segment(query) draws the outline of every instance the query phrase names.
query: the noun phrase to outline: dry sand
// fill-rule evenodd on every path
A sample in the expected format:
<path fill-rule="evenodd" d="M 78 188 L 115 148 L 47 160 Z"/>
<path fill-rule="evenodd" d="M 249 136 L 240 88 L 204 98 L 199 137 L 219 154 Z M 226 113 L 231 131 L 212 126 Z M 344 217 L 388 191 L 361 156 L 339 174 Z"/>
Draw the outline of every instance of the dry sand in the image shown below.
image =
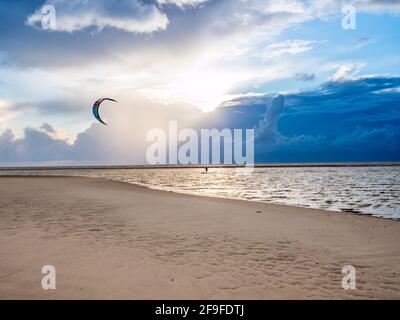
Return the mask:
<path fill-rule="evenodd" d="M 45 299 L 73 298 L 172 299 L 227 299 L 400 298 L 400 222 L 365 216 L 242 201 L 184 195 L 152 190 L 127 184 L 91 178 L 27 177 L 0 177 L 0 299 L 24 298 Z M 343 290 L 341 269 L 346 263 L 356 267 L 357 290 Z M 57 275 L 56 290 L 43 290 L 41 268 L 48 264 L 56 266 Z"/>

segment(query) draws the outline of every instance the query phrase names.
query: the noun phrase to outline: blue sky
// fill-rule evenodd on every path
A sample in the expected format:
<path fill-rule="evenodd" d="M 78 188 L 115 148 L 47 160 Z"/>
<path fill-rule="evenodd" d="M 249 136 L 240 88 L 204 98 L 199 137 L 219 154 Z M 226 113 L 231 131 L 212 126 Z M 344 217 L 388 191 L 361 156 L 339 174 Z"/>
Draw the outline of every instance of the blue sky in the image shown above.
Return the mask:
<path fill-rule="evenodd" d="M 254 128 L 262 133 L 255 141 L 256 162 L 387 161 L 400 161 L 400 55 L 400 1 L 359 0 L 355 1 L 245 0 L 108 0 L 86 1 L 49 0 L 21 1 L 0 1 L 0 165 L 18 164 L 143 163 L 146 147 L 145 134 L 151 128 L 166 128 L 168 120 L 178 120 L 180 127 L 207 128 Z M 92 120 L 91 106 L 96 99 L 105 96 L 118 99 L 119 105 L 106 105 L 101 111 L 111 126 L 105 127 Z M 342 29 L 342 9 L 344 4 L 351 4 L 357 12 L 355 29 Z M 55 30 L 42 30 L 42 10 L 46 4 L 55 7 Z M 284 98 L 284 108 L 272 116 L 271 101 L 280 93 Z"/>

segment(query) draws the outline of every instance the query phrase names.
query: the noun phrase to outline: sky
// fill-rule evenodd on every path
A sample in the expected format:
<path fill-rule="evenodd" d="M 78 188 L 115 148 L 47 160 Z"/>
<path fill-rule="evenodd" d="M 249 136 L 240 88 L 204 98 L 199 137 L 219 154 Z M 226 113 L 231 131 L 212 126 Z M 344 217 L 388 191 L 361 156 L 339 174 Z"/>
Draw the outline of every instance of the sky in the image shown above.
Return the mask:
<path fill-rule="evenodd" d="M 319 1 L 279 0 L 62 0 L 0 1 L 0 165 L 115 164 L 146 164 L 146 133 L 153 128 L 168 129 L 168 120 L 178 121 L 179 128 L 230 128 L 255 129 L 255 162 L 272 162 L 400 161 L 400 1 L 390 0 Z M 106 102 L 100 112 L 109 125 L 105 126 L 94 120 L 91 107 L 96 99 L 108 97 L 118 100 L 118 104 Z M 44 20 L 47 16 L 49 7 L 56 9 L 51 20 Z M 282 98 L 281 104 L 273 103 Z M 355 12 L 349 15 L 349 8 Z"/>

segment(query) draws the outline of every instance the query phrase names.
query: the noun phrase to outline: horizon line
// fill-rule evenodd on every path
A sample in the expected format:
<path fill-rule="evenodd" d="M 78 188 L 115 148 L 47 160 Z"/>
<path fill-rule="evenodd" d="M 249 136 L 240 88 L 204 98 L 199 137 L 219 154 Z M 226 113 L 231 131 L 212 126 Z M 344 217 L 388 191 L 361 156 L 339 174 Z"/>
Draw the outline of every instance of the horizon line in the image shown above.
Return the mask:
<path fill-rule="evenodd" d="M 201 169 L 206 167 L 211 168 L 242 168 L 247 166 L 245 165 L 231 164 L 203 164 L 183 165 L 175 164 L 167 165 L 169 164 L 161 165 L 123 165 L 120 164 L 116 165 L 64 165 L 56 166 L 58 165 L 50 166 L 43 165 L 33 166 L 1 166 L 0 164 L 0 170 L 74 170 L 109 169 L 197 169 L 195 168 Z M 298 167 L 359 167 L 400 166 L 400 161 L 389 162 L 385 161 L 383 162 L 326 162 L 282 163 L 260 163 L 247 167 L 262 168 L 275 168 Z"/>

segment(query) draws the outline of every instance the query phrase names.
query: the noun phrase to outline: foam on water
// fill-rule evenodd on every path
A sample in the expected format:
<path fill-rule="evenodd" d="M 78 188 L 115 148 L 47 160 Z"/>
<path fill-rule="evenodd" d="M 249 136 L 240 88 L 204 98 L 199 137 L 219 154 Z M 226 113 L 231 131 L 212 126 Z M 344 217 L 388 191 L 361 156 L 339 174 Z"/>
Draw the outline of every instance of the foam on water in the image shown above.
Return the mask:
<path fill-rule="evenodd" d="M 236 170 L 231 168 L 217 169 L 210 169 L 211 174 L 201 174 L 202 169 L 138 169 L 40 170 L 19 170 L 15 171 L 0 170 L 0 175 L 68 175 L 95 177 L 99 177 L 141 185 L 151 188 L 199 195 L 223 197 L 297 206 L 324 209 L 342 212 L 352 212 L 396 219 L 400 219 L 400 167 L 345 167 L 291 168 L 256 168 L 251 175 L 239 175 Z"/>

